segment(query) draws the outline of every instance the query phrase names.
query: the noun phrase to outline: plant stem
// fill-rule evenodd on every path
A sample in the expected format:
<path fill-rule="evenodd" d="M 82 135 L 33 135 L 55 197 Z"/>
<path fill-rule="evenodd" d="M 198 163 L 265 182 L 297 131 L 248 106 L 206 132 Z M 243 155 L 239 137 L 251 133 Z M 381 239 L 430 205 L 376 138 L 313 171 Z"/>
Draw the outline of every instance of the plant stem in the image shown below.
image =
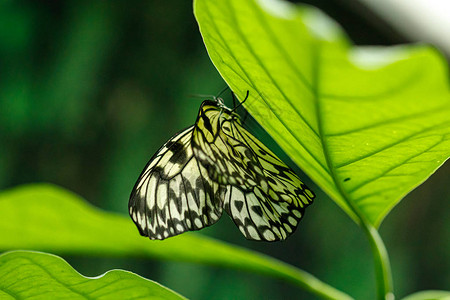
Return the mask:
<path fill-rule="evenodd" d="M 360 221 L 359 225 L 362 227 L 369 241 L 371 248 L 374 260 L 378 300 L 394 300 L 395 298 L 393 291 L 392 275 L 390 266 L 389 257 L 383 241 L 380 236 L 377 230 L 365 217 L 347 196 L 347 195 L 340 185 L 337 185 L 346 201 L 354 212 L 358 217 Z"/>
<path fill-rule="evenodd" d="M 377 285 L 377 292 L 379 300 L 394 300 L 392 278 L 390 264 L 388 254 L 384 244 L 377 230 L 369 223 L 362 218 L 361 225 L 369 240 L 373 255 L 375 266 L 375 270 Z"/>

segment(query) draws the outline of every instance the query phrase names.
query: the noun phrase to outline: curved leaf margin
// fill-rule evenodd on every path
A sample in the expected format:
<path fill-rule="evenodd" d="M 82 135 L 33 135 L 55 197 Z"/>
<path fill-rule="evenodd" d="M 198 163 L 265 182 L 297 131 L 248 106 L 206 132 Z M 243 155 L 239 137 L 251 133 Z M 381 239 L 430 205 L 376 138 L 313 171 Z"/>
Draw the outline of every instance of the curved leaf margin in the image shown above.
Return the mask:
<path fill-rule="evenodd" d="M 12 251 L 0 255 L 0 298 L 7 297 L 14 299 L 43 298 L 64 299 L 159 299 L 176 300 L 187 299 L 156 282 L 144 278 L 130 272 L 121 270 L 112 270 L 93 278 L 85 277 L 72 268 L 66 261 L 56 255 L 32 251 Z"/>

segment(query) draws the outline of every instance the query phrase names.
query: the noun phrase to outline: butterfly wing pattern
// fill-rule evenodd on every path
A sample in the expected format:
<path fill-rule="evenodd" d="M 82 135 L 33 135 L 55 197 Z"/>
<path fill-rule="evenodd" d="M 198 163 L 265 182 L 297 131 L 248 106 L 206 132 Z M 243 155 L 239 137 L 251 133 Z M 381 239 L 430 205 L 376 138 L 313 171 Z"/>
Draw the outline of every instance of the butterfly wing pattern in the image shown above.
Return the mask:
<path fill-rule="evenodd" d="M 296 174 L 263 144 L 243 127 L 237 114 L 225 106 L 219 97 L 215 100 L 205 100 L 202 104 L 195 124 L 176 135 L 160 148 L 149 162 L 140 176 L 132 192 L 129 203 L 129 212 L 141 234 L 152 239 L 162 239 L 191 230 L 198 230 L 216 222 L 224 210 L 228 213 L 243 235 L 250 240 L 276 241 L 285 239 L 295 231 L 299 221 L 303 217 L 305 208 L 311 204 L 315 195 L 310 189 L 303 184 Z"/>
<path fill-rule="evenodd" d="M 129 203 L 129 213 L 142 235 L 147 236 L 151 239 L 162 239 L 191 230 L 197 230 L 215 223 L 222 214 L 222 207 L 220 190 L 225 190 L 216 183 L 208 179 L 207 171 L 194 156 L 191 145 L 192 134 L 194 126 L 192 126 L 177 134 L 159 149 L 144 169 L 132 191 Z"/>

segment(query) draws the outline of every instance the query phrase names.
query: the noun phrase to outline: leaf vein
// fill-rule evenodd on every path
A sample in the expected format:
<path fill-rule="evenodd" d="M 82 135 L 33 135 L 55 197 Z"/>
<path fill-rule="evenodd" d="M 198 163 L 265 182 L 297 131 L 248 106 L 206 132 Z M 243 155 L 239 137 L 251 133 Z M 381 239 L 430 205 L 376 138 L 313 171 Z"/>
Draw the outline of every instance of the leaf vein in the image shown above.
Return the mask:
<path fill-rule="evenodd" d="M 52 274 L 45 268 L 40 264 L 34 260 L 29 257 L 23 257 L 22 259 L 26 260 L 38 267 L 51 278 L 61 285 L 74 293 L 84 297 L 87 299 L 91 299 L 92 298 L 85 293 L 78 291 L 70 286 L 69 284 L 66 284 L 62 281 Z M 79 277 L 80 276 L 86 278 L 79 273 L 75 271 Z M 68 266 L 71 268 L 72 268 L 70 265 Z"/>
<path fill-rule="evenodd" d="M 435 147 L 443 141 L 443 139 L 441 139 L 441 140 L 433 144 L 432 146 L 428 147 L 422 151 L 411 156 L 394 166 L 385 170 L 384 172 L 377 176 L 364 181 L 359 184 L 351 189 L 347 190 L 350 194 L 353 193 L 366 185 L 371 182 L 386 175 L 400 166 L 407 163 L 414 158 L 419 157 L 419 156 Z"/>
<path fill-rule="evenodd" d="M 422 134 L 432 130 L 443 125 L 445 125 L 450 124 L 449 120 L 444 122 L 442 123 L 437 125 L 433 125 L 425 128 L 424 129 L 409 135 L 408 135 L 401 139 L 397 140 L 392 143 L 387 144 L 375 150 L 365 154 L 352 159 L 346 162 L 341 163 L 336 165 L 337 170 L 338 169 L 349 165 L 360 161 L 368 158 L 374 155 L 391 148 L 411 139 L 411 138 L 420 136 Z"/>
<path fill-rule="evenodd" d="M 243 33 L 236 18 L 234 14 L 231 14 L 231 19 L 233 20 L 236 27 L 236 32 L 240 35 L 241 39 L 245 44 L 247 49 L 264 71 L 267 76 L 285 100 L 292 108 L 298 116 L 315 135 L 318 136 L 318 132 L 312 126 L 301 113 L 292 103 L 282 89 L 279 84 L 270 73 L 265 65 L 258 55 L 255 52 L 251 44 Z M 227 2 L 231 11 L 236 11 L 231 7 L 231 3 Z M 245 71 L 241 67 L 241 70 Z M 248 78 L 248 73 L 247 76 Z"/>
<path fill-rule="evenodd" d="M 445 104 L 429 110 L 424 112 L 420 112 L 404 116 L 394 118 L 384 121 L 374 123 L 354 129 L 342 132 L 327 134 L 326 137 L 331 137 L 340 136 L 353 133 L 360 131 L 371 129 L 385 125 L 398 123 L 398 122 L 411 120 L 417 117 L 428 117 L 432 115 L 437 112 L 441 112 L 446 110 L 450 110 L 450 107 L 448 107 L 448 104 Z"/>

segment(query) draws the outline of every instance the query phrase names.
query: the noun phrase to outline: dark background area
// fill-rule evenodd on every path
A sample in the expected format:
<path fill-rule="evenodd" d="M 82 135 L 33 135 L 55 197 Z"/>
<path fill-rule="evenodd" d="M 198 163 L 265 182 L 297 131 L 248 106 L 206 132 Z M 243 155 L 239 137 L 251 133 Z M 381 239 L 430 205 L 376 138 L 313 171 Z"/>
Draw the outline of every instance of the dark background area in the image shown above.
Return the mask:
<path fill-rule="evenodd" d="M 159 1 L 4 1 L 0 6 L 0 187 L 4 189 L 26 183 L 50 182 L 74 191 L 98 207 L 126 214 L 129 194 L 142 168 L 157 149 L 176 132 L 194 122 L 202 99 L 191 94 L 216 94 L 226 86 L 208 57 L 192 12 L 192 2 L 187 0 Z M 313 206 L 309 208 L 296 233 L 284 243 L 259 243 L 246 241 L 228 217 L 223 217 L 215 226 L 205 229 L 201 233 L 268 254 L 310 272 L 322 280 L 349 293 L 358 299 L 371 299 L 375 293 L 373 265 L 368 243 L 362 231 L 313 183 L 303 175 L 307 184 L 316 191 L 317 198 Z M 391 258 L 396 294 L 399 298 L 418 290 L 450 288 L 450 255 L 449 180 L 450 168 L 447 163 L 425 183 L 405 198 L 390 214 L 380 228 Z M 82 274 L 93 277 L 113 268 L 124 268 L 161 283 L 192 299 L 315 299 L 311 295 L 290 285 L 256 275 L 192 264 L 131 259 L 64 257 Z M 350 1 L 311 1 L 306 2 L 322 9 L 341 24 L 355 43 L 362 45 L 388 45 L 407 42 L 398 32 L 362 6 Z M 246 124 L 273 148 L 278 149 L 250 118 Z"/>

